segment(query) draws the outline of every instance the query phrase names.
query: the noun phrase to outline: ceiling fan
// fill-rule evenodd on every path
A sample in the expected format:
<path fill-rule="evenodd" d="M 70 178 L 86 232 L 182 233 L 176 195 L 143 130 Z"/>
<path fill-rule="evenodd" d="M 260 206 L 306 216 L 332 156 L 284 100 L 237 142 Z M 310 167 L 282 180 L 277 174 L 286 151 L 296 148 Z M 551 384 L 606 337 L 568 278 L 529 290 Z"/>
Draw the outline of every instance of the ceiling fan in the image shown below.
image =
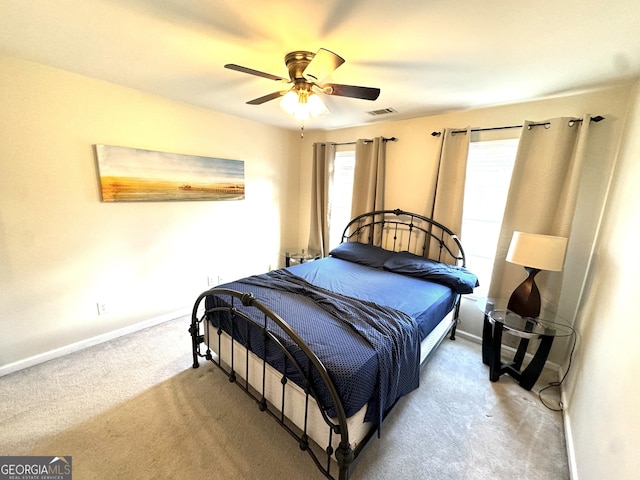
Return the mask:
<path fill-rule="evenodd" d="M 290 88 L 268 94 L 245 103 L 252 105 L 259 105 L 280 97 L 284 97 L 281 106 L 286 110 L 297 115 L 293 110 L 289 111 L 284 103 L 287 97 L 292 98 L 296 106 L 314 103 L 320 100 L 315 94 L 319 92 L 328 95 L 348 97 L 373 101 L 377 99 L 381 89 L 368 87 L 336 84 L 332 83 L 320 84 L 323 80 L 345 62 L 344 58 L 322 47 L 316 54 L 306 51 L 295 51 L 288 53 L 285 57 L 285 63 L 289 73 L 289 79 L 234 64 L 226 64 L 225 68 L 293 85 Z M 322 108 L 327 111 L 323 103 Z M 315 116 L 312 111 L 310 115 Z"/>

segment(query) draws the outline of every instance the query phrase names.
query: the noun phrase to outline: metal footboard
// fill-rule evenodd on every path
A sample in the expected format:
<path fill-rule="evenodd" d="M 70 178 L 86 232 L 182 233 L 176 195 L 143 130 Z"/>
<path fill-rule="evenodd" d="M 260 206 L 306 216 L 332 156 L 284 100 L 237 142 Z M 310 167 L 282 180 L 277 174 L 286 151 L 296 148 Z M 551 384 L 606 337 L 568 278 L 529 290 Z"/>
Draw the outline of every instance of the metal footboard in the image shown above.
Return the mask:
<path fill-rule="evenodd" d="M 347 421 L 342 403 L 335 387 L 324 365 L 304 342 L 283 319 L 249 294 L 221 288 L 215 288 L 202 293 L 194 304 L 190 329 L 193 354 L 193 368 L 198 368 L 200 357 L 210 361 L 226 374 L 229 380 L 237 385 L 257 403 L 260 410 L 266 412 L 297 440 L 300 448 L 308 453 L 320 471 L 328 478 L 345 480 L 349 477 L 350 466 L 354 459 L 354 453 L 350 445 Z M 260 329 L 263 344 L 258 347 L 264 351 L 275 349 L 281 354 L 284 367 L 280 380 L 282 392 L 279 405 L 273 405 L 269 399 L 266 371 L 270 366 L 262 354 L 258 373 L 251 370 L 256 365 L 251 363 L 248 342 L 250 326 Z M 291 376 L 302 379 L 301 386 L 305 396 L 305 409 L 301 426 L 297 425 L 283 414 L 287 410 L 285 389 Z M 320 447 L 310 438 L 308 430 L 309 408 L 317 408 L 326 424 L 328 444 Z M 205 321 L 213 315 L 226 315 L 232 326 L 231 331 L 224 332 L 219 326 L 213 338 L 206 334 Z M 335 417 L 331 419 L 319 405 L 314 385 L 318 381 L 322 382 L 330 395 Z M 214 347 L 218 353 L 224 348 L 230 349 L 230 365 L 223 362 L 220 356 L 212 353 L 211 342 L 218 342 Z M 254 308 L 261 313 L 259 322 L 239 309 L 239 305 Z M 202 310 L 201 305 L 204 299 L 214 296 L 219 306 Z M 287 348 L 279 336 L 283 333 L 296 346 Z M 294 357 L 292 349 L 303 353 L 303 363 Z M 248 379 L 256 374 L 260 380 L 251 385 Z M 231 341 L 225 346 L 222 341 L 228 337 Z M 236 349 L 242 351 L 241 355 L 237 355 Z M 243 336 L 239 329 L 245 329 Z M 274 334 L 274 326 L 279 335 Z M 334 477 L 336 467 L 338 471 Z"/>

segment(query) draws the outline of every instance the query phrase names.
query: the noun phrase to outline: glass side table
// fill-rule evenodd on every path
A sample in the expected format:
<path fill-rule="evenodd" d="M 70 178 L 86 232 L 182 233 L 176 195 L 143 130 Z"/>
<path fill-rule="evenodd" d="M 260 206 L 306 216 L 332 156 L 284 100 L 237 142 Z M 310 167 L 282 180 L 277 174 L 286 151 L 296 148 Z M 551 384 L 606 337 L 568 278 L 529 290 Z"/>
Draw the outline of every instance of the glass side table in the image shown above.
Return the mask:
<path fill-rule="evenodd" d="M 288 252 L 290 251 L 285 252 L 285 266 L 289 267 L 293 265 L 299 264 L 318 259 L 320 258 L 320 254 L 305 253 L 304 249 L 300 252 Z"/>
<path fill-rule="evenodd" d="M 516 379 L 521 387 L 530 390 L 534 386 L 540 375 L 550 352 L 555 337 L 567 337 L 573 335 L 574 331 L 569 325 L 542 317 L 534 318 L 522 317 L 513 312 L 504 309 L 494 310 L 491 302 L 487 301 L 483 308 L 479 301 L 478 307 L 485 313 L 482 344 L 483 362 L 490 367 L 490 380 L 494 382 L 498 381 L 500 376 L 506 373 Z M 501 356 L 503 333 L 521 338 L 519 342 L 513 361 L 506 364 L 502 362 Z M 523 362 L 531 340 L 538 340 L 538 345 L 529 364 L 523 369 Z M 552 314 L 546 314 L 554 318 Z"/>

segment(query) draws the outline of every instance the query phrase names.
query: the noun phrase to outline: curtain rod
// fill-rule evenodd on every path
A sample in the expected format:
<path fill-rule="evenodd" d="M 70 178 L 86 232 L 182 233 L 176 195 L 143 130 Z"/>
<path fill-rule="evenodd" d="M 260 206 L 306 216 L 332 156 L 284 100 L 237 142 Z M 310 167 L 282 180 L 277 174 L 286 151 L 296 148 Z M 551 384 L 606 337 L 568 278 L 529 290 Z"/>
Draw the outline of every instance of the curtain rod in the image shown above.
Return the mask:
<path fill-rule="evenodd" d="M 397 142 L 399 139 L 396 137 L 390 137 L 388 138 L 382 137 L 382 141 L 385 142 L 389 142 L 389 141 L 393 142 Z M 355 145 L 357 142 L 354 141 L 352 142 L 335 143 L 335 145 L 339 146 L 348 145 Z M 365 144 L 374 141 L 371 139 L 364 139 Z"/>
<path fill-rule="evenodd" d="M 525 125 L 513 125 L 511 126 L 488 127 L 486 128 L 474 128 L 470 129 L 472 132 L 485 131 L 501 130 L 506 129 L 521 128 Z M 540 123 L 535 123 L 529 124 L 529 127 L 542 126 L 549 126 L 551 122 L 542 122 Z M 594 116 L 590 120 L 597 123 L 605 119 L 605 117 L 601 116 Z M 435 131 L 430 134 L 435 137 L 437 136 L 441 136 L 442 132 Z M 458 133 L 463 133 L 467 130 L 453 130 L 451 133 L 453 134 Z M 581 118 L 577 119 L 571 119 L 570 122 L 581 122 L 584 120 Z"/>

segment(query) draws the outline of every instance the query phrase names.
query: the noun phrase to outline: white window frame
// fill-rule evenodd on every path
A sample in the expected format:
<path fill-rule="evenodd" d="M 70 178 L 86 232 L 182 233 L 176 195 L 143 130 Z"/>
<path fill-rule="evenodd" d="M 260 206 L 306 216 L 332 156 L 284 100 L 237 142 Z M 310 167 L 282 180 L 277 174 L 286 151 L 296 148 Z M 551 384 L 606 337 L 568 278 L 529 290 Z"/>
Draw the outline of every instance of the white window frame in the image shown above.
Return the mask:
<path fill-rule="evenodd" d="M 469 152 L 465 187 L 461 238 L 467 262 L 467 268 L 478 275 L 480 286 L 475 289 L 472 297 L 477 298 L 487 297 L 505 207 L 519 138 L 504 138 L 495 140 L 471 138 Z"/>
<path fill-rule="evenodd" d="M 329 249 L 335 248 L 341 241 L 341 237 L 345 227 L 351 218 L 351 211 L 355 161 L 355 149 L 351 148 L 336 152 L 334 167 L 333 181 L 330 187 L 329 223 Z"/>

